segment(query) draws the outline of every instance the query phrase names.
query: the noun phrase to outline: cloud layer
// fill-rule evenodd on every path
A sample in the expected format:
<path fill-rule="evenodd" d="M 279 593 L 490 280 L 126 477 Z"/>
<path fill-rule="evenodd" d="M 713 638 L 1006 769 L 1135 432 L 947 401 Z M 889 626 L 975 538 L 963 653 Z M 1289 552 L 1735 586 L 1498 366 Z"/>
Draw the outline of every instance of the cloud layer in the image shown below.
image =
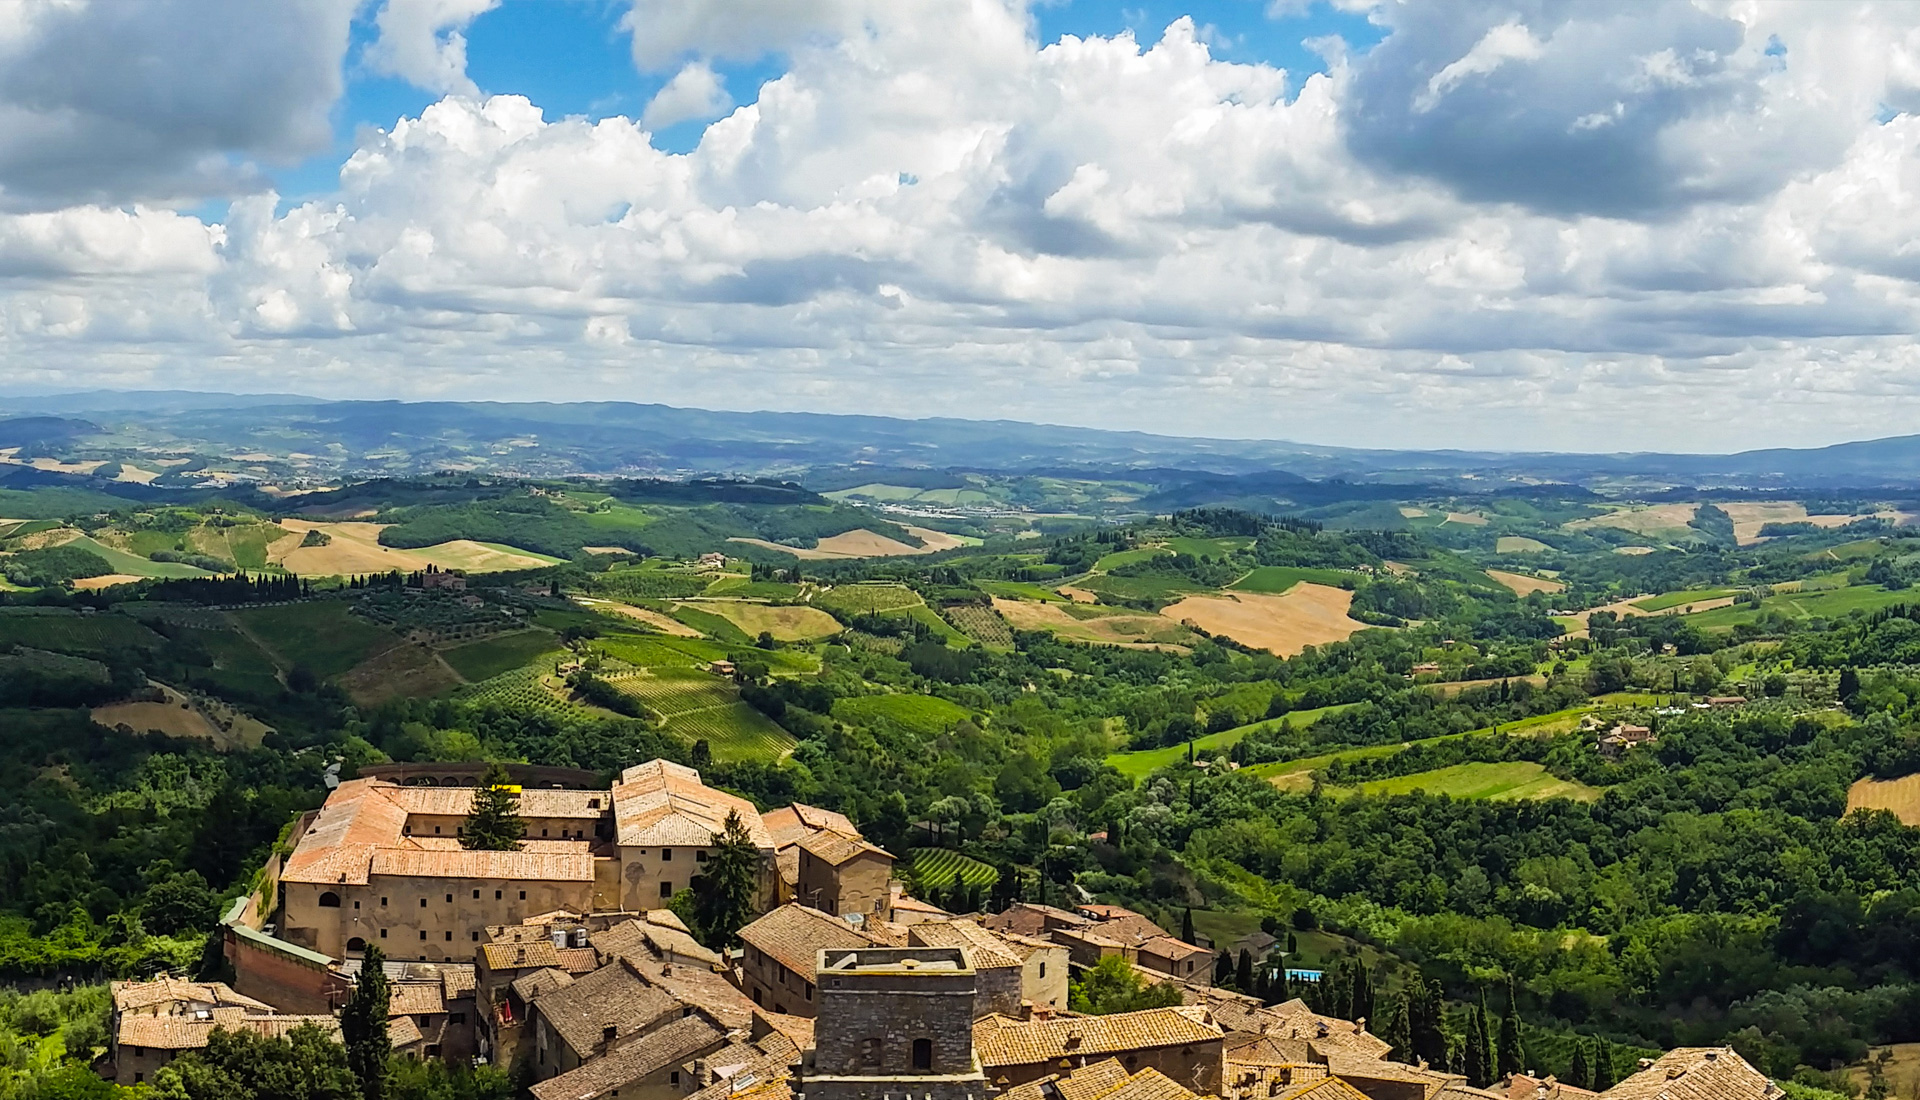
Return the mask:
<path fill-rule="evenodd" d="M 627 21 L 637 65 L 673 76 L 642 119 L 551 120 L 523 97 L 472 95 L 459 32 L 488 2 L 446 0 L 381 25 L 386 70 L 448 95 L 417 116 L 363 136 L 329 197 L 284 209 L 270 192 L 242 196 L 217 226 L 167 208 L 179 196 L 245 192 L 248 161 L 311 148 L 336 88 L 350 6 L 284 6 L 270 30 L 247 24 L 257 6 L 233 6 L 234 31 L 288 44 L 278 60 L 141 72 L 111 92 L 55 81 L 57 51 L 84 37 L 90 65 L 128 67 L 87 21 L 126 21 L 149 5 L 70 5 L 0 25 L 0 52 L 41 66 L 1 67 L 0 252 L 0 384 L 34 388 L 156 384 L 368 395 L 665 400 L 685 404 L 1011 418 L 1363 444 L 1693 449 L 1905 433 L 1920 402 L 1911 336 L 1920 320 L 1920 103 L 1920 37 L 1905 6 L 1720 4 L 1422 4 L 1382 8 L 1383 44 L 1310 77 L 1214 59 L 1188 19 L 1146 44 L 1125 36 L 1036 42 L 1027 10 L 995 0 L 917 5 L 716 0 L 694 6 L 637 1 Z M 648 130 L 728 110 L 714 64 L 778 54 L 787 68 L 678 156 L 655 148 Z M 63 156 L 36 151 L 26 135 L 75 119 Z M 134 156 L 96 170 L 123 131 Z"/>

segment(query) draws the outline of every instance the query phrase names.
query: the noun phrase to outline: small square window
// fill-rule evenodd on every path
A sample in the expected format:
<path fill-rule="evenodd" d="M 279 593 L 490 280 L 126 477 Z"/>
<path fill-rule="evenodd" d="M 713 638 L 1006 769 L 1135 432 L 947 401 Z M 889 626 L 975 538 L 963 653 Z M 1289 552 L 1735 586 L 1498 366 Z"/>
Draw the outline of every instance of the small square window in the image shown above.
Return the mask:
<path fill-rule="evenodd" d="M 502 900 L 503 892 L 497 889 L 494 893 L 494 900 Z"/>
<path fill-rule="evenodd" d="M 361 909 L 361 902 L 357 900 L 353 902 L 353 909 L 357 911 Z"/>
<path fill-rule="evenodd" d="M 478 942 L 480 938 L 480 935 L 478 931 L 474 931 L 470 933 L 472 942 Z"/>
<path fill-rule="evenodd" d="M 680 1082 L 680 1073 L 677 1071 L 670 1071 L 669 1081 L 670 1085 L 678 1086 Z"/>
<path fill-rule="evenodd" d="M 472 898 L 476 900 L 480 899 L 481 895 L 480 891 L 476 889 L 472 893 Z"/>
<path fill-rule="evenodd" d="M 663 898 L 671 898 L 673 893 L 672 882 L 663 880 L 660 884 L 660 896 Z"/>
<path fill-rule="evenodd" d="M 444 940 L 447 942 L 451 942 L 453 938 L 453 932 L 449 930 L 444 933 Z"/>
<path fill-rule="evenodd" d="M 381 907 L 387 907 L 389 899 L 387 897 L 383 896 L 380 901 Z"/>
<path fill-rule="evenodd" d="M 672 848 L 663 848 L 660 859 L 664 862 L 672 860 Z"/>
<path fill-rule="evenodd" d="M 704 850 L 696 851 L 696 861 L 704 863 L 708 861 L 708 853 Z"/>
<path fill-rule="evenodd" d="M 543 828 L 541 834 L 543 838 L 548 836 L 548 830 L 545 828 Z"/>
<path fill-rule="evenodd" d="M 426 908 L 428 903 L 426 898 L 422 897 L 419 904 L 421 908 Z"/>
<path fill-rule="evenodd" d="M 527 897 L 527 892 L 523 890 L 519 892 L 519 900 L 525 901 Z"/>
<path fill-rule="evenodd" d="M 379 932 L 379 938 L 387 938 L 388 930 L 382 927 Z"/>
<path fill-rule="evenodd" d="M 433 828 L 436 835 L 441 834 L 442 830 L 442 827 L 437 825 Z"/>
<path fill-rule="evenodd" d="M 423 941 L 427 940 L 427 934 L 426 930 L 419 930 L 419 939 Z"/>

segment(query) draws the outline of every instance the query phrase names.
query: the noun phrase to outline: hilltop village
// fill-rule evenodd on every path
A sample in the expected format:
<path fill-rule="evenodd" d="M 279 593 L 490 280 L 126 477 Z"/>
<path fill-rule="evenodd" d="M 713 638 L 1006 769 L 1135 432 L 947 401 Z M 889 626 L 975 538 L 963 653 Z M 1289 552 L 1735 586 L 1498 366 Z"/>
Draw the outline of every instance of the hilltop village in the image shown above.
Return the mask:
<path fill-rule="evenodd" d="M 1781 1090 L 1727 1047 L 1675 1049 L 1602 1093 L 1516 1071 L 1488 1090 L 1396 1049 L 1358 1020 L 1320 1014 L 1298 998 L 1275 1003 L 1213 986 L 1215 950 L 1172 935 L 1145 916 L 1115 905 L 1014 903 L 998 913 L 953 914 L 904 893 L 890 853 L 868 842 L 845 815 L 797 803 L 768 811 L 707 785 L 693 768 L 658 759 L 625 769 L 609 790 L 582 785 L 587 773 L 523 766 L 510 787 L 526 839 L 504 850 L 463 847 L 478 793 L 469 767 L 397 765 L 336 784 L 324 806 L 300 818 L 254 894 L 235 903 L 224 922 L 229 981 L 114 982 L 111 1040 L 100 1070 L 119 1085 L 143 1085 L 181 1053 L 207 1047 L 219 1030 L 277 1037 L 309 1027 L 338 1040 L 342 1010 L 376 958 L 388 997 L 387 1040 L 401 1056 L 504 1067 L 538 1100 L 908 1100 L 1195 1100 L 1588 1100 L 1776 1100 Z M 723 845 L 742 836 L 756 853 L 755 916 L 729 951 L 704 946 L 667 902 L 701 884 Z M 1159 1007 L 1095 1014 L 1070 1009 L 1070 978 L 1117 967 L 1158 994 Z"/>

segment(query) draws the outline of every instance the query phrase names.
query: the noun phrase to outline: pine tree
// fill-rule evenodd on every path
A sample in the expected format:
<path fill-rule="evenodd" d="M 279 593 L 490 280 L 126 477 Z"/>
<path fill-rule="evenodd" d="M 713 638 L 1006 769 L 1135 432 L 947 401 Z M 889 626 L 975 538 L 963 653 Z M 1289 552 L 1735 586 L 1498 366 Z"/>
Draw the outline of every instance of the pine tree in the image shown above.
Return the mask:
<path fill-rule="evenodd" d="M 1593 1075 L 1594 1080 L 1593 1089 L 1597 1091 L 1605 1091 L 1617 1083 L 1613 1052 L 1609 1043 L 1603 1038 L 1597 1037 L 1595 1041 Z"/>
<path fill-rule="evenodd" d="M 1463 1053 L 1464 1063 L 1463 1071 L 1470 1086 L 1482 1088 L 1487 1084 L 1484 1049 L 1478 1039 L 1485 1031 L 1484 1020 L 1477 1005 L 1469 1008 Z"/>
<path fill-rule="evenodd" d="M 1526 1059 L 1524 1054 L 1516 996 L 1513 983 L 1509 976 L 1507 987 L 1508 1006 L 1500 1030 L 1496 1076 L 1503 1079 L 1511 1075 L 1524 1072 Z"/>
<path fill-rule="evenodd" d="M 1234 982 L 1236 988 L 1240 991 L 1250 995 L 1254 993 L 1254 975 L 1253 960 L 1249 949 L 1242 949 L 1239 955 Z"/>
<path fill-rule="evenodd" d="M 1584 1089 L 1591 1089 L 1593 1084 L 1593 1074 L 1588 1061 L 1585 1043 L 1577 1037 L 1573 1041 L 1572 1059 L 1567 1080 L 1576 1087 Z"/>
<path fill-rule="evenodd" d="M 460 842 L 466 849 L 520 851 L 527 825 L 519 815 L 518 787 L 514 785 L 504 765 L 497 761 L 489 765 L 474 793 L 472 807 L 461 831 Z"/>
<path fill-rule="evenodd" d="M 721 833 L 713 835 L 714 849 L 694 896 L 695 911 L 703 944 L 720 951 L 737 944 L 739 930 L 754 919 L 760 892 L 761 856 L 738 813 L 729 811 Z"/>
<path fill-rule="evenodd" d="M 1391 1058 L 1396 1061 L 1411 1064 L 1414 1058 L 1411 1035 L 1410 994 L 1406 994 L 1397 999 L 1384 1031 L 1379 1035 L 1382 1039 L 1392 1045 Z"/>
<path fill-rule="evenodd" d="M 360 973 L 341 1015 L 340 1026 L 349 1066 L 359 1082 L 364 1100 L 383 1100 L 386 1066 L 392 1050 L 388 1030 L 390 993 L 388 981 L 383 968 L 384 957 L 378 946 L 369 945 L 363 954 Z"/>
<path fill-rule="evenodd" d="M 1187 907 L 1184 911 L 1181 934 L 1181 941 L 1191 945 L 1196 943 L 1194 923 L 1191 907 Z"/>

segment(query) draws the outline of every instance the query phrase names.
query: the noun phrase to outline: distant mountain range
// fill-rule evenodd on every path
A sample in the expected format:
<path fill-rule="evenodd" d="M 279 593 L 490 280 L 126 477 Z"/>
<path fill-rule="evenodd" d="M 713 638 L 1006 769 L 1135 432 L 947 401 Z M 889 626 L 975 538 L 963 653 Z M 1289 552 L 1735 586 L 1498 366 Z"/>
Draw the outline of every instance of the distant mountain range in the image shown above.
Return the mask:
<path fill-rule="evenodd" d="M 1839 444 L 1822 448 L 1753 450 L 1727 455 L 1367 450 L 1272 441 L 1192 438 L 1017 422 L 772 412 L 727 412 L 619 402 L 547 403 L 337 401 L 283 394 L 237 395 L 178 391 L 98 392 L 5 399 L 12 418 L 0 420 L 0 446 L 118 457 L 132 451 L 252 457 L 277 472 L 289 464 L 323 476 L 394 476 L 450 469 L 520 475 L 782 475 L 841 485 L 889 470 L 923 483 L 945 471 L 1023 472 L 1110 478 L 1132 474 L 1161 485 L 1170 471 L 1184 472 L 1210 496 L 1301 495 L 1300 481 L 1376 484 L 1434 483 L 1463 491 L 1517 490 L 1540 482 L 1657 491 L 1663 483 L 1710 488 L 1826 490 L 1920 490 L 1920 435 Z"/>

